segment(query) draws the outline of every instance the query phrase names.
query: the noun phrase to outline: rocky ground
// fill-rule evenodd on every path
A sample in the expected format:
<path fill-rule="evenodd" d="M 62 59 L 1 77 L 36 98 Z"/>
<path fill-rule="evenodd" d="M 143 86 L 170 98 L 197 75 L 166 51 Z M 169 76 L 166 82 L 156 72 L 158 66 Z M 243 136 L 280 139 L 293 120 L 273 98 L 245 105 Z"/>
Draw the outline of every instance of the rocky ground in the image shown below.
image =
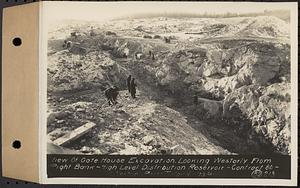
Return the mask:
<path fill-rule="evenodd" d="M 290 54 L 288 23 L 275 17 L 257 17 L 214 19 L 177 19 L 163 18 L 120 20 L 98 25 L 83 25 L 61 28 L 49 34 L 48 55 L 48 137 L 50 142 L 91 120 L 98 125 L 82 137 L 63 147 L 89 154 L 209 154 L 290 153 Z M 102 92 L 110 85 L 117 85 L 121 90 L 118 99 L 118 104 L 109 107 Z M 137 99 L 131 99 L 126 89 L 126 77 L 131 74 L 136 78 L 138 91 Z M 66 49 L 62 47 L 64 40 L 72 41 L 72 47 Z M 69 36 L 71 31 L 78 31 L 78 37 Z M 141 53 L 141 58 L 135 59 L 135 53 Z M 170 38 L 170 44 L 164 41 L 165 36 Z M 154 58 L 149 56 L 149 50 L 155 54 Z M 63 37 L 57 33 L 68 34 Z M 194 101 L 196 95 L 198 102 Z"/>

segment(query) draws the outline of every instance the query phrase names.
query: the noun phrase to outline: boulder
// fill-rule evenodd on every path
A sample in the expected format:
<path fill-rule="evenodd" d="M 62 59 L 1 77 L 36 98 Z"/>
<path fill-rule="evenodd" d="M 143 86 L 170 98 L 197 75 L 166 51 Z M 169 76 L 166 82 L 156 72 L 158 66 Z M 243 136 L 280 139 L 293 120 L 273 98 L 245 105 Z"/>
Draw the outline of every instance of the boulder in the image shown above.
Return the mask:
<path fill-rule="evenodd" d="M 81 45 L 75 44 L 74 45 L 73 44 L 69 50 L 71 53 L 76 54 L 83 55 L 87 53 L 87 49 L 83 47 L 79 46 Z"/>
<path fill-rule="evenodd" d="M 48 115 L 47 122 L 48 124 L 55 121 L 56 120 L 62 120 L 70 116 L 72 114 L 69 112 L 65 111 L 62 111 L 58 112 L 54 112 Z"/>
<path fill-rule="evenodd" d="M 143 141 L 144 145 L 150 145 L 151 141 L 152 143 L 154 139 L 154 137 L 152 136 L 146 135 L 148 136 L 143 137 Z"/>

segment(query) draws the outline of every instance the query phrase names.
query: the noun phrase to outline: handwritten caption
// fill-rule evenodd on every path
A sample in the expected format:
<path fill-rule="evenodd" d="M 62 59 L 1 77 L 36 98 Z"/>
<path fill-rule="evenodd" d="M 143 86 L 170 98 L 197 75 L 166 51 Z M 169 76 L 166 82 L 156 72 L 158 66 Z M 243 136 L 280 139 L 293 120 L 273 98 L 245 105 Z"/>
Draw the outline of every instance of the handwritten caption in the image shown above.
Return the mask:
<path fill-rule="evenodd" d="M 165 156 L 163 157 L 157 156 L 84 156 L 80 155 L 64 156 L 57 155 L 48 159 L 48 168 L 50 168 L 58 173 L 62 173 L 64 174 L 70 170 L 73 174 L 79 174 L 86 173 L 90 174 L 99 172 L 104 173 L 109 176 L 123 176 L 121 175 L 129 176 L 156 177 L 160 176 L 175 177 L 224 177 L 238 176 L 253 178 L 272 178 L 276 176 L 276 172 L 281 168 L 273 162 L 272 158 L 264 157 L 236 157 L 225 156 L 207 157 L 203 156 L 199 157 L 177 156 Z"/>

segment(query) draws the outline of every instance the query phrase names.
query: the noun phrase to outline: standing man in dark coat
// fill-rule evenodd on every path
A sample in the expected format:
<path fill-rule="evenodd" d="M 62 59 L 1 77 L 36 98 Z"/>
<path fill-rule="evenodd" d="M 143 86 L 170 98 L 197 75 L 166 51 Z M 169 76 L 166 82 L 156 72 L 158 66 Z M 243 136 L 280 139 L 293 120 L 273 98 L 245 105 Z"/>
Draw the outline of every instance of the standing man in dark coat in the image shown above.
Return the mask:
<path fill-rule="evenodd" d="M 131 79 L 131 75 L 129 75 L 127 79 L 127 85 L 129 93 L 131 93 L 130 89 Z"/>
<path fill-rule="evenodd" d="M 130 92 L 133 99 L 137 97 L 135 96 L 136 94 L 136 87 L 137 85 L 135 83 L 135 79 L 134 77 L 131 81 L 130 86 Z"/>
<path fill-rule="evenodd" d="M 193 97 L 193 101 L 195 105 L 198 105 L 198 96 L 195 94 Z"/>

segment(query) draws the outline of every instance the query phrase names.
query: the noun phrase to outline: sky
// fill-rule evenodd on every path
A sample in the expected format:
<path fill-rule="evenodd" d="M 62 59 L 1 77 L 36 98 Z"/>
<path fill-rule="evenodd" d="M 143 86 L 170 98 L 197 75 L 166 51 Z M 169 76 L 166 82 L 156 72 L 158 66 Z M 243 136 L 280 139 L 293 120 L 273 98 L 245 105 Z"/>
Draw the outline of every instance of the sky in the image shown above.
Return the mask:
<path fill-rule="evenodd" d="M 43 12 L 46 16 L 49 22 L 54 22 L 71 19 L 73 20 L 96 21 L 106 21 L 111 19 L 130 16 L 139 14 L 158 13 L 197 13 L 220 14 L 229 12 L 232 13 L 240 13 L 262 12 L 265 10 L 275 10 L 288 8 L 290 5 L 287 3 L 283 4 L 275 3 L 238 2 L 173 2 L 136 2 L 132 1 L 122 2 L 84 2 L 56 1 L 54 2 L 43 2 Z"/>

